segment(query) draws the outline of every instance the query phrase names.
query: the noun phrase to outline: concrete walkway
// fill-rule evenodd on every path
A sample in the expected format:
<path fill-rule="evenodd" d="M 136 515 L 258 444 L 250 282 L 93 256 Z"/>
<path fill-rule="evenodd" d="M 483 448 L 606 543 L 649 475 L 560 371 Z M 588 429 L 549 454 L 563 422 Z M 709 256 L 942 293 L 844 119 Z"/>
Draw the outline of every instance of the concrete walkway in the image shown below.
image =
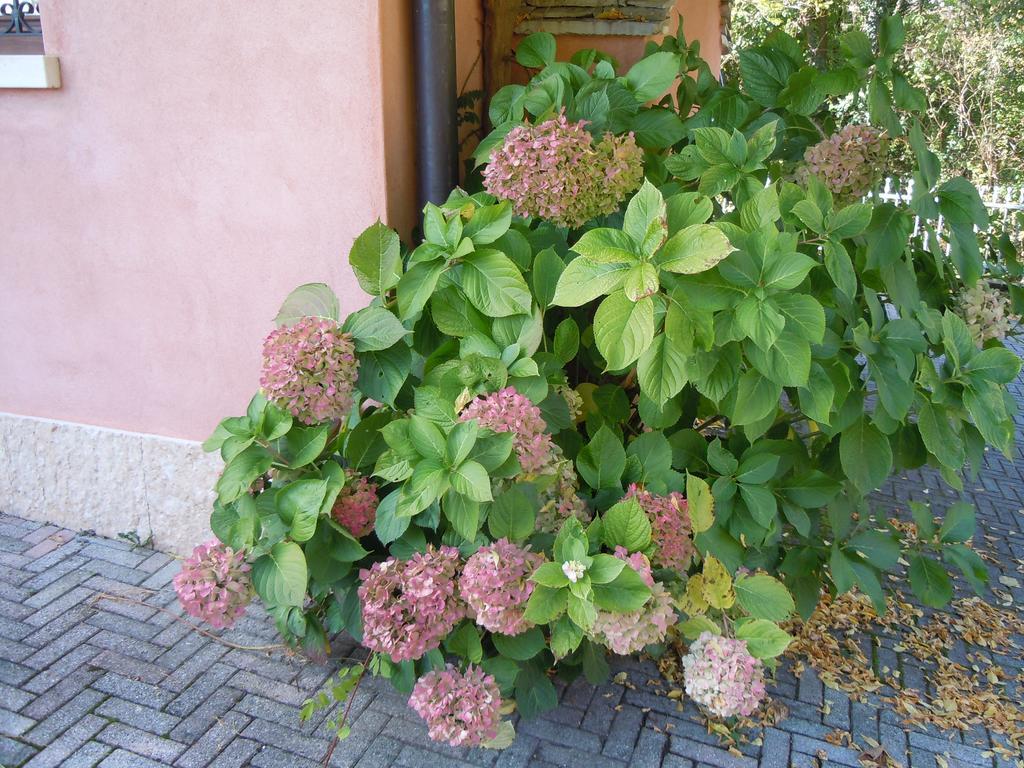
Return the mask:
<path fill-rule="evenodd" d="M 190 630 L 162 609 L 178 612 L 170 581 L 179 566 L 167 555 L 123 542 L 68 531 L 0 514 L 0 766 L 78 766 L 131 767 L 274 766 L 300 768 L 319 766 L 332 737 L 322 720 L 301 725 L 297 709 L 332 670 L 277 651 L 239 650 Z M 999 768 L 1016 764 L 989 749 L 1001 739 L 979 727 L 967 733 L 907 728 L 879 699 L 874 705 L 851 702 L 844 694 L 825 688 L 810 670 L 798 680 L 784 666 L 769 693 L 789 710 L 787 717 L 732 753 L 706 732 L 692 704 L 679 711 L 675 701 L 650 693 L 647 681 L 658 676 L 653 666 L 622 659 L 614 671 L 627 673 L 627 686 L 611 683 L 595 689 L 581 681 L 561 687 L 561 707 L 538 720 L 519 723 L 515 745 L 501 753 L 447 749 L 428 740 L 423 724 L 387 682 L 366 678 L 355 699 L 352 736 L 336 748 L 331 766 L 522 766 L 783 768 L 827 765 L 860 766 L 858 751 L 833 744 L 835 733 L 849 732 L 860 746 L 878 741 L 896 762 L 909 768 Z M 1000 563 L 990 567 L 992 583 L 1011 598 L 1018 613 L 1024 599 L 1024 578 L 1018 570 L 1024 562 L 1024 478 L 1019 468 L 990 451 L 984 473 L 967 491 L 979 510 L 979 549 Z M 934 475 L 917 472 L 892 482 L 878 502 L 902 510 L 909 499 L 955 498 Z M 224 639 L 240 646 L 263 646 L 277 643 L 272 623 L 256 606 Z M 1024 662 L 1019 656 L 1002 658 L 1010 683 L 1024 689 Z M 921 674 L 920 662 L 898 654 L 884 642 L 905 675 Z M 125 597 L 128 602 L 99 598 L 101 594 Z M 359 653 L 353 648 L 334 648 L 336 654 Z M 1024 403 L 1020 381 L 1013 392 Z"/>

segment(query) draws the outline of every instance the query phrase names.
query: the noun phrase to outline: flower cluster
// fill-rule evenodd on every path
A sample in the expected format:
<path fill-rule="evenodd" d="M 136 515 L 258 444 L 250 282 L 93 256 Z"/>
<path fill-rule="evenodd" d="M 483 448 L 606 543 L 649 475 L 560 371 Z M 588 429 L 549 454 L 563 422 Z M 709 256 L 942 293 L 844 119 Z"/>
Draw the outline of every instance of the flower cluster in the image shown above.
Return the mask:
<path fill-rule="evenodd" d="M 581 395 L 574 389 L 566 385 L 564 386 L 557 386 L 556 390 L 561 397 L 565 400 L 570 414 L 570 419 L 574 422 L 578 420 L 583 412 L 584 403 Z"/>
<path fill-rule="evenodd" d="M 585 523 L 591 522 L 592 515 L 585 502 L 577 495 L 578 487 L 578 479 L 572 462 L 563 458 L 560 450 L 556 444 L 553 451 L 553 463 L 551 471 L 543 473 L 552 476 L 551 482 L 540 490 L 541 505 L 536 514 L 536 530 L 557 534 L 566 518 L 574 517 Z"/>
<path fill-rule="evenodd" d="M 690 647 L 688 652 L 682 659 L 685 678 L 685 691 L 694 701 L 716 716 L 729 717 L 737 715 L 748 716 L 756 709 L 765 695 L 765 687 L 762 662 L 749 654 L 745 641 L 728 638 L 705 632 Z"/>
<path fill-rule="evenodd" d="M 1021 319 L 1010 312 L 1010 298 L 997 288 L 991 287 L 987 282 L 982 280 L 973 287 L 964 291 L 959 299 L 959 313 L 966 323 L 977 345 L 982 346 L 985 341 L 992 339 L 1003 339 Z"/>
<path fill-rule="evenodd" d="M 657 543 L 657 549 L 653 556 L 654 565 L 684 572 L 689 565 L 694 551 L 692 539 L 692 530 L 686 499 L 679 492 L 673 492 L 666 496 L 655 495 L 632 484 L 629 488 L 625 498 L 636 498 L 652 524 L 652 540 Z"/>
<path fill-rule="evenodd" d="M 591 636 L 617 654 L 624 655 L 639 652 L 648 645 L 663 642 L 669 629 L 677 621 L 671 595 L 662 584 L 654 581 L 649 560 L 641 553 L 630 554 L 622 547 L 616 547 L 615 556 L 626 561 L 628 567 L 632 567 L 652 590 L 652 595 L 646 604 L 636 611 L 621 613 L 599 610 L 591 631 Z"/>
<path fill-rule="evenodd" d="M 553 452 L 553 444 L 550 437 L 545 431 L 547 426 L 538 407 L 512 387 L 507 387 L 501 390 L 476 399 L 469 403 L 460 415 L 460 420 L 476 419 L 481 426 L 499 433 L 509 432 L 513 434 L 513 446 L 523 472 L 529 475 L 544 474 L 543 470 L 550 464 Z"/>
<path fill-rule="evenodd" d="M 632 134 L 620 137 L 607 134 L 596 144 L 585 128 L 585 121 L 569 122 L 564 114 L 539 124 L 517 126 L 507 135 L 502 146 L 493 152 L 483 172 L 485 189 L 496 197 L 512 201 L 516 214 L 543 218 L 563 227 L 578 227 L 596 216 L 614 212 L 623 198 L 639 187 L 643 179 L 643 151 L 638 147 Z"/>
<path fill-rule="evenodd" d="M 415 684 L 409 701 L 410 705 L 427 724 L 430 738 L 436 741 L 443 741 L 453 746 L 478 746 L 496 737 L 500 720 L 501 698 L 495 678 L 478 667 L 469 666 L 463 674 L 450 664 L 443 671 L 435 670 L 423 675 Z"/>
<path fill-rule="evenodd" d="M 360 571 L 359 597 L 361 602 L 364 634 L 363 645 L 371 650 L 389 655 L 395 661 L 412 660 L 437 647 L 465 614 L 465 607 L 456 596 L 456 579 L 459 566 L 459 554 L 457 549 L 447 546 L 436 549 L 430 545 L 425 553 L 417 553 L 405 562 L 392 557 Z"/>
<path fill-rule="evenodd" d="M 346 473 L 346 482 L 333 505 L 331 513 L 333 518 L 357 538 L 368 535 L 374 528 L 377 507 L 379 503 L 376 484 L 348 469 Z"/>
<path fill-rule="evenodd" d="M 533 590 L 535 584 L 528 579 L 544 560 L 542 555 L 516 546 L 503 538 L 488 546 L 482 547 L 467 559 L 459 580 L 459 588 L 462 597 L 475 615 L 476 623 L 490 631 L 512 636 L 523 632 L 534 626 L 524 618 L 525 605 Z"/>
<path fill-rule="evenodd" d="M 269 334 L 264 343 L 260 385 L 267 398 L 305 424 L 314 424 L 331 419 L 344 419 L 352 408 L 358 365 L 353 342 L 349 334 L 342 332 L 335 321 L 306 316 L 293 325 L 276 329 Z"/>
<path fill-rule="evenodd" d="M 885 133 L 867 125 L 849 125 L 830 137 L 807 149 L 804 156 L 805 164 L 798 169 L 797 178 L 802 182 L 812 175 L 818 177 L 835 196 L 842 201 L 853 201 L 862 198 L 882 175 L 887 149 Z"/>
<path fill-rule="evenodd" d="M 209 624 L 217 629 L 230 628 L 244 612 L 252 596 L 251 583 L 249 575 L 250 567 L 244 560 L 244 554 L 214 540 L 196 546 L 191 556 L 183 562 L 182 569 L 173 579 L 174 589 L 186 613 Z"/>

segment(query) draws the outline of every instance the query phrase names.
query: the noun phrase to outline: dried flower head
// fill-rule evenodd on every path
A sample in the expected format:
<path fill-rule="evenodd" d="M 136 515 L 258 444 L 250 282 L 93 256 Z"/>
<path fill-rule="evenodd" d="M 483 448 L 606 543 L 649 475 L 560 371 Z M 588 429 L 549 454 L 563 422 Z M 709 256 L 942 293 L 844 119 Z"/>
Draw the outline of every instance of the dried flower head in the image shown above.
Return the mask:
<path fill-rule="evenodd" d="M 376 484 L 352 470 L 346 470 L 346 483 L 342 488 L 332 508 L 331 514 L 334 519 L 356 537 L 360 538 L 367 535 L 374 529 L 376 510 L 379 503 Z"/>
<path fill-rule="evenodd" d="M 639 652 L 649 645 L 665 641 L 669 628 L 677 622 L 671 594 L 661 584 L 654 581 L 649 560 L 640 552 L 630 555 L 623 547 L 617 547 L 614 554 L 627 562 L 627 567 L 632 567 L 652 590 L 651 597 L 639 610 L 621 613 L 599 610 L 591 631 L 591 637 L 617 654 L 626 655 Z"/>
<path fill-rule="evenodd" d="M 476 419 L 481 426 L 499 433 L 509 432 L 513 434 L 513 447 L 524 474 L 530 475 L 545 474 L 544 470 L 550 465 L 554 447 L 550 437 L 545 431 L 547 426 L 538 407 L 512 387 L 507 387 L 499 391 L 478 398 L 470 402 L 460 414 L 460 420 Z"/>
<path fill-rule="evenodd" d="M 469 747 L 478 746 L 496 737 L 500 721 L 501 697 L 495 678 L 472 664 L 464 672 L 460 672 L 450 664 L 445 669 L 431 671 L 419 678 L 414 687 L 409 701 L 410 705 L 427 724 L 431 740 L 446 742 L 455 747 Z"/>
<path fill-rule="evenodd" d="M 867 125 L 848 125 L 832 136 L 807 149 L 804 156 L 804 165 L 797 170 L 797 179 L 803 183 L 810 175 L 819 178 L 838 200 L 843 201 L 856 201 L 866 194 L 882 175 L 888 146 L 884 132 Z"/>
<path fill-rule="evenodd" d="M 343 333 L 335 321 L 321 318 L 307 317 L 292 325 L 276 329 L 269 334 L 264 342 L 262 371 L 260 385 L 267 398 L 305 424 L 310 425 L 325 421 L 346 418 L 353 406 L 353 390 L 357 381 L 358 365 L 353 342 L 349 334 Z"/>
<path fill-rule="evenodd" d="M 512 636 L 522 633 L 534 625 L 524 618 L 526 603 L 533 591 L 535 584 L 528 579 L 544 560 L 542 555 L 517 546 L 503 538 L 490 545 L 481 548 L 467 559 L 459 580 L 460 594 L 475 615 L 476 623 L 490 631 Z"/>
<path fill-rule="evenodd" d="M 196 546 L 191 556 L 184 561 L 181 570 L 173 579 L 174 589 L 186 613 L 219 629 L 229 628 L 243 615 L 252 595 L 249 564 L 245 562 L 243 552 L 234 550 L 218 541 L 214 540 Z"/>
<path fill-rule="evenodd" d="M 1020 316 L 1011 313 L 1011 304 L 1009 296 L 997 288 L 990 285 L 982 279 L 973 287 L 964 291 L 959 298 L 958 312 L 967 325 L 977 345 L 981 346 L 990 339 L 1003 340 L 1020 320 Z"/>
<path fill-rule="evenodd" d="M 361 583 L 358 592 L 362 608 L 363 628 L 363 645 L 371 650 L 389 655 L 395 661 L 417 659 L 438 646 L 465 614 L 465 607 L 456 595 L 456 580 L 460 561 L 457 549 L 445 545 L 437 549 L 429 545 L 425 553 L 416 553 L 407 561 L 389 558 L 359 572 Z"/>
<path fill-rule="evenodd" d="M 679 492 L 673 492 L 666 496 L 655 495 L 632 484 L 629 488 L 625 498 L 636 498 L 652 524 L 652 539 L 656 544 L 656 550 L 653 556 L 653 562 L 657 566 L 684 572 L 690 564 L 693 554 L 692 528 L 686 499 Z"/>
<path fill-rule="evenodd" d="M 619 137 L 607 133 L 597 144 L 585 128 L 585 121 L 571 122 L 563 114 L 539 124 L 516 126 L 506 137 L 502 146 L 493 152 L 483 172 L 485 189 L 496 197 L 511 201 L 517 214 L 542 218 L 565 227 L 578 227 L 594 217 L 614 212 L 625 197 L 640 186 L 643 178 L 643 151 L 638 147 L 632 134 Z"/>
<path fill-rule="evenodd" d="M 748 716 L 757 708 L 765 695 L 765 687 L 762 662 L 750 655 L 746 642 L 704 632 L 690 647 L 688 653 L 682 657 L 685 679 L 685 691 L 698 704 L 718 717 Z"/>

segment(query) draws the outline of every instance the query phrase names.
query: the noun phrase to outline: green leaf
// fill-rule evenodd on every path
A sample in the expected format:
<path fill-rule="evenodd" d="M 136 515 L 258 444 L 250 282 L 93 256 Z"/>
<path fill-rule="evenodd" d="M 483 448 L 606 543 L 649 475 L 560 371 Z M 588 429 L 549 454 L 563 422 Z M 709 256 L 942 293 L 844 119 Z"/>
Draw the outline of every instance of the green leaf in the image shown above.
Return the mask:
<path fill-rule="evenodd" d="M 471 239 L 474 244 L 478 246 L 492 243 L 504 235 L 509 229 L 512 217 L 511 202 L 503 201 L 495 205 L 482 206 L 475 211 L 470 220 L 466 223 L 462 235 Z"/>
<path fill-rule="evenodd" d="M 451 652 L 474 664 L 479 664 L 484 656 L 479 631 L 472 623 L 466 622 L 450 635 L 445 643 L 445 647 Z"/>
<path fill-rule="evenodd" d="M 984 230 L 988 225 L 988 215 L 987 210 L 976 188 L 963 177 L 956 177 L 941 184 L 936 190 L 936 194 L 939 199 L 939 208 L 942 214 L 949 223 L 955 225 L 972 225 Z"/>
<path fill-rule="evenodd" d="M 825 318 L 823 306 L 812 296 L 799 293 L 774 294 L 772 300 L 777 308 L 786 319 L 786 331 L 792 331 L 812 344 L 820 344 L 824 338 L 825 324 Z"/>
<path fill-rule="evenodd" d="M 943 608 L 953 597 L 953 588 L 947 572 L 939 562 L 923 554 L 915 554 L 910 557 L 909 575 L 911 588 L 916 596 L 926 605 L 935 608 Z"/>
<path fill-rule="evenodd" d="M 512 542 L 525 540 L 533 533 L 535 526 L 535 507 L 529 495 L 519 486 L 513 486 L 496 497 L 488 512 L 487 519 L 488 528 L 493 538 L 506 538 Z"/>
<path fill-rule="evenodd" d="M 762 660 L 777 657 L 784 652 L 792 640 L 791 636 L 775 624 L 765 619 L 754 618 L 739 625 L 736 630 L 736 638 L 747 642 L 747 651 L 754 657 Z"/>
<path fill-rule="evenodd" d="M 617 546 L 622 546 L 632 553 L 645 549 L 651 541 L 651 524 L 647 516 L 636 499 L 632 498 L 620 502 L 611 507 L 602 517 L 603 524 L 602 528 L 604 541 L 609 548 L 613 549 Z"/>
<path fill-rule="evenodd" d="M 449 490 L 444 496 L 443 508 L 445 517 L 451 524 L 456 533 L 464 539 L 471 542 L 476 539 L 480 526 L 480 505 L 478 501 L 468 498 L 465 494 Z M 455 484 L 453 475 L 453 489 Z"/>
<path fill-rule="evenodd" d="M 928 505 L 912 500 L 909 504 L 914 521 L 917 526 L 919 535 L 924 540 L 929 540 L 936 534 L 936 528 L 933 516 Z"/>
<path fill-rule="evenodd" d="M 602 426 L 588 445 L 582 449 L 577 457 L 576 462 L 579 473 L 592 489 L 598 489 L 620 487 L 620 481 L 625 468 L 626 455 L 621 440 L 606 426 Z"/>
<path fill-rule="evenodd" d="M 665 201 L 659 190 L 646 179 L 642 186 L 629 201 L 625 214 L 622 232 L 628 237 L 630 242 L 639 247 L 640 253 L 648 257 L 653 255 L 665 240 L 667 232 L 667 217 Z M 574 247 L 576 251 L 582 253 L 578 248 Z M 587 237 L 586 233 L 581 241 Z"/>
<path fill-rule="evenodd" d="M 775 105 L 790 76 L 796 71 L 796 66 L 782 51 L 767 47 L 743 49 L 739 54 L 740 71 L 744 89 L 759 105 L 770 108 Z"/>
<path fill-rule="evenodd" d="M 624 613 L 640 609 L 650 597 L 651 590 L 640 575 L 631 566 L 623 569 L 616 578 L 606 584 L 593 584 L 593 599 L 596 606 L 604 610 L 613 612 Z"/>
<path fill-rule="evenodd" d="M 565 268 L 565 264 L 553 248 L 546 248 L 538 253 L 534 261 L 531 276 L 537 304 L 543 309 L 551 306 L 560 277 Z"/>
<path fill-rule="evenodd" d="M 636 241 L 625 231 L 609 228 L 596 228 L 588 231 L 572 246 L 572 250 L 592 264 L 635 264 L 639 259 L 639 246 L 640 241 Z M 647 232 L 640 232 L 646 236 Z"/>
<path fill-rule="evenodd" d="M 490 478 L 485 468 L 477 462 L 472 460 L 467 460 L 451 471 L 451 483 L 453 488 L 473 501 L 482 502 L 492 501 Z"/>
<path fill-rule="evenodd" d="M 289 534 L 294 541 L 303 542 L 311 539 L 316 530 L 319 512 L 328 488 L 328 480 L 302 479 L 288 484 L 275 495 L 275 504 L 283 521 L 290 526 Z"/>
<path fill-rule="evenodd" d="M 392 346 L 402 339 L 409 333 L 395 315 L 381 307 L 367 307 L 349 315 L 341 329 L 350 334 L 354 338 L 356 351 L 361 352 L 369 350 L 382 350 Z"/>
<path fill-rule="evenodd" d="M 469 455 L 476 443 L 479 432 L 479 424 L 474 418 L 464 421 L 460 421 L 453 427 L 446 440 L 445 455 L 446 459 L 450 465 L 457 465 L 463 462 Z"/>
<path fill-rule="evenodd" d="M 538 32 L 528 36 L 520 42 L 516 49 L 516 60 L 521 66 L 532 69 L 540 69 L 554 62 L 556 53 L 556 44 L 554 36 L 546 32 Z"/>
<path fill-rule="evenodd" d="M 397 300 L 400 318 L 409 319 L 418 314 L 422 311 L 427 301 L 435 292 L 439 278 L 446 268 L 444 261 L 435 261 L 415 264 L 403 275 L 397 285 Z"/>
<path fill-rule="evenodd" d="M 975 533 L 975 510 L 973 505 L 965 502 L 956 502 L 946 510 L 939 533 L 940 540 L 945 543 L 958 543 L 968 541 Z"/>
<path fill-rule="evenodd" d="M 982 350 L 975 355 L 962 367 L 970 376 L 999 384 L 1008 384 L 1014 381 L 1020 373 L 1021 361 L 1014 353 L 1007 349 L 1000 347 L 993 347 Z"/>
<path fill-rule="evenodd" d="M 828 224 L 828 232 L 830 236 L 839 239 L 850 238 L 862 233 L 870 223 L 872 214 L 872 205 L 863 203 L 854 203 L 843 208 L 831 215 Z"/>
<path fill-rule="evenodd" d="M 554 338 L 554 354 L 564 363 L 568 363 L 576 357 L 579 348 L 580 334 L 576 322 L 571 318 L 564 318 L 556 328 Z"/>
<path fill-rule="evenodd" d="M 321 283 L 309 283 L 298 287 L 291 292 L 285 300 L 275 318 L 275 324 L 279 327 L 291 325 L 306 317 L 315 317 L 338 321 L 340 312 L 337 298 L 328 285 Z"/>
<path fill-rule="evenodd" d="M 866 494 L 881 486 L 889 476 L 892 466 L 892 451 L 888 438 L 863 417 L 842 431 L 840 442 L 840 456 L 842 467 L 851 481 L 861 493 Z"/>
<path fill-rule="evenodd" d="M 778 580 L 766 574 L 756 574 L 737 578 L 734 584 L 737 599 L 742 608 L 753 618 L 778 622 L 787 619 L 795 609 L 793 598 L 786 587 Z"/>
<path fill-rule="evenodd" d="M 480 250 L 468 255 L 464 258 L 462 275 L 463 289 L 469 299 L 478 310 L 491 317 L 502 317 L 518 314 L 527 314 L 531 311 L 532 297 L 520 271 L 508 257 L 498 251 L 488 250 Z"/>
<path fill-rule="evenodd" d="M 675 234 L 667 241 L 658 257 L 659 266 L 668 271 L 681 274 L 696 274 L 707 271 L 724 259 L 734 250 L 725 234 L 719 228 L 706 224 L 695 224 L 684 228 Z"/>
<path fill-rule="evenodd" d="M 568 590 L 551 588 L 539 584 L 531 594 L 523 617 L 531 623 L 539 625 L 550 623 L 564 613 L 567 605 Z"/>
<path fill-rule="evenodd" d="M 517 710 L 524 719 L 531 719 L 557 707 L 558 703 L 558 694 L 551 681 L 547 676 L 541 666 L 532 664 L 523 667 L 516 678 L 515 691 L 515 699 Z"/>
<path fill-rule="evenodd" d="M 901 551 L 899 541 L 890 534 L 885 532 L 874 530 L 866 530 L 855 535 L 847 542 L 846 546 L 862 554 L 871 565 L 881 570 L 889 570 L 895 567 L 899 559 Z"/>
<path fill-rule="evenodd" d="M 786 323 L 785 317 L 775 309 L 774 301 L 759 299 L 755 294 L 750 294 L 737 304 L 734 311 L 735 326 L 743 335 L 749 337 L 761 350 L 768 350 L 775 344 Z"/>
<path fill-rule="evenodd" d="M 491 637 L 498 652 L 505 657 L 518 661 L 526 661 L 534 657 L 547 647 L 543 632 L 539 628 L 535 627 L 514 636 L 510 636 L 494 632 Z"/>
<path fill-rule="evenodd" d="M 673 84 L 679 75 L 680 56 L 664 50 L 644 57 L 631 67 L 625 77 L 627 86 L 631 89 L 637 102 L 644 103 L 659 97 Z"/>
<path fill-rule="evenodd" d="M 943 548 L 943 557 L 959 569 L 978 595 L 983 593 L 988 582 L 988 572 L 986 564 L 974 550 L 964 544 L 951 544 Z"/>
<path fill-rule="evenodd" d="M 438 461 L 442 461 L 445 457 L 446 447 L 445 437 L 434 423 L 423 416 L 418 414 L 413 414 L 410 418 L 408 424 L 408 436 L 414 448 L 420 456 Z"/>
<path fill-rule="evenodd" d="M 686 487 L 687 510 L 691 520 L 693 533 L 700 533 L 709 530 L 714 523 L 714 500 L 709 487 L 706 481 L 687 472 Z"/>
<path fill-rule="evenodd" d="M 686 373 L 686 356 L 678 347 L 669 341 L 667 335 L 663 333 L 657 335 L 652 343 L 639 359 L 637 370 L 641 391 L 655 403 L 661 405 L 679 393 L 688 381 Z"/>
<path fill-rule="evenodd" d="M 381 295 L 398 284 L 402 274 L 402 266 L 399 237 L 395 231 L 385 226 L 378 220 L 357 237 L 349 253 L 349 262 L 362 289 L 370 295 Z"/>
<path fill-rule="evenodd" d="M 401 537 L 409 527 L 412 517 L 397 515 L 397 504 L 402 491 L 398 489 L 392 492 L 382 499 L 377 508 L 374 530 L 378 538 L 383 544 L 387 545 Z"/>
<path fill-rule="evenodd" d="M 395 397 L 397 396 L 410 372 L 412 358 L 410 348 L 401 342 L 390 349 L 364 352 L 359 356 L 360 364 L 357 387 L 364 396 L 393 406 Z"/>
<path fill-rule="evenodd" d="M 590 578 L 592 584 L 605 584 L 610 582 L 617 578 L 627 563 L 622 559 L 608 554 L 600 553 L 595 555 L 593 561 L 587 570 L 587 574 Z"/>
<path fill-rule="evenodd" d="M 951 425 L 945 407 L 933 404 L 922 397 L 918 406 L 918 427 L 925 446 L 939 461 L 943 465 L 958 472 L 963 466 L 966 458 L 963 442 Z"/>
<path fill-rule="evenodd" d="M 827 271 L 837 288 L 843 292 L 847 297 L 852 298 L 856 296 L 857 280 L 852 260 L 844 246 L 838 242 L 828 241 L 823 246 L 824 263 Z"/>
<path fill-rule="evenodd" d="M 307 575 L 307 565 L 301 548 L 293 542 L 277 542 L 269 552 L 256 559 L 253 565 L 253 584 L 261 599 L 269 606 L 302 606 L 306 597 Z"/>
<path fill-rule="evenodd" d="M 642 263 L 634 266 L 627 274 L 623 286 L 624 293 L 629 300 L 635 302 L 645 297 L 651 296 L 657 292 L 660 286 L 658 269 L 652 263 Z"/>
<path fill-rule="evenodd" d="M 648 297 L 635 302 L 630 301 L 623 292 L 617 291 L 605 299 L 599 306 L 594 316 L 594 338 L 598 349 L 606 361 L 608 370 L 620 370 L 634 362 L 647 350 L 654 338 L 654 308 L 652 299 Z"/>
<path fill-rule="evenodd" d="M 272 459 L 265 449 L 254 445 L 245 449 L 233 457 L 226 465 L 221 475 L 218 479 L 215 487 L 220 503 L 225 505 L 234 501 L 247 492 L 255 480 L 269 470 L 272 464 Z"/>
<path fill-rule="evenodd" d="M 782 391 L 782 387 L 763 376 L 755 370 L 749 370 L 740 377 L 736 397 L 736 403 L 732 416 L 733 423 L 741 426 L 755 423 L 767 417 L 777 409 Z"/>
<path fill-rule="evenodd" d="M 559 279 L 552 305 L 566 307 L 576 307 L 587 303 L 598 297 L 615 291 L 621 287 L 627 274 L 632 267 L 632 263 L 595 263 L 583 257 L 578 257 L 569 262 Z"/>

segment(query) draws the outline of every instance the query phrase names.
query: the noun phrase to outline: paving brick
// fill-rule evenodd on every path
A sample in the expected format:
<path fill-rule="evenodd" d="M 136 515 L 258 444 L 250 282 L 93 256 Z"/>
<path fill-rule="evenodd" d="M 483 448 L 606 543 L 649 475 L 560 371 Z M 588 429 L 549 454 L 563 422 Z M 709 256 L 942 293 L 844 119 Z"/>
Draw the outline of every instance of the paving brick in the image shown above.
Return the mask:
<path fill-rule="evenodd" d="M 607 735 L 602 754 L 624 761 L 632 756 L 644 718 L 642 711 L 633 707 L 624 707 L 621 711 L 617 712 Z"/>
<path fill-rule="evenodd" d="M 54 641 L 46 644 L 40 649 L 26 658 L 24 663 L 32 668 L 40 670 L 45 669 L 74 649 L 80 646 L 99 630 L 87 625 L 79 625 L 73 627 Z"/>
<path fill-rule="evenodd" d="M 66 760 L 61 764 L 61 768 L 93 768 L 105 757 L 112 752 L 112 748 L 99 742 L 90 741 L 78 749 Z"/>
<path fill-rule="evenodd" d="M 173 694 L 162 690 L 157 686 L 131 679 L 115 673 L 108 672 L 97 679 L 93 684 L 94 689 L 140 704 L 162 708 L 173 699 Z"/>
<path fill-rule="evenodd" d="M 786 732 L 772 728 L 766 728 L 763 736 L 762 755 L 759 768 L 788 768 L 790 762 L 791 736 Z"/>
<path fill-rule="evenodd" d="M 240 671 L 233 676 L 229 682 L 231 686 L 247 692 L 259 695 L 284 703 L 299 706 L 309 697 L 309 693 L 291 685 L 284 684 L 244 671 Z"/>
<path fill-rule="evenodd" d="M 333 758 L 331 766 L 355 766 L 355 768 L 389 768 L 394 764 L 404 745 L 396 739 L 385 736 L 378 736 L 355 762 L 347 761 L 336 762 Z"/>
<path fill-rule="evenodd" d="M 153 760 L 123 749 L 116 749 L 99 763 L 100 768 L 166 768 L 166 763 Z"/>
<path fill-rule="evenodd" d="M 123 723 L 111 723 L 97 736 L 98 740 L 117 748 L 125 749 L 147 758 L 168 763 L 172 762 L 186 749 L 184 744 L 161 737 Z"/>
<path fill-rule="evenodd" d="M 6 709 L 0 708 L 0 734 L 10 737 L 19 737 L 35 725 L 37 721 Z"/>
<path fill-rule="evenodd" d="M 101 703 L 93 712 L 98 715 L 113 721 L 122 722 L 126 724 L 157 735 L 165 736 L 169 734 L 181 720 L 177 717 L 137 703 L 111 696 Z"/>
<path fill-rule="evenodd" d="M 91 661 L 101 652 L 89 645 L 80 645 L 71 650 L 44 670 L 36 674 L 21 687 L 25 690 L 38 694 L 43 693 L 64 680 L 73 672 L 85 666 L 92 667 Z"/>
<path fill-rule="evenodd" d="M 322 759 L 327 749 L 327 742 L 305 736 L 291 729 L 278 724 L 258 719 L 251 722 L 240 735 L 246 738 L 252 739 L 260 743 L 271 744 L 312 760 Z"/>
<path fill-rule="evenodd" d="M 51 742 L 28 762 L 24 768 L 55 768 L 61 765 L 66 765 L 65 761 L 74 754 L 95 736 L 107 724 L 103 719 L 91 715 L 86 715 L 69 728 L 60 736 Z"/>
<path fill-rule="evenodd" d="M 36 698 L 20 712 L 25 715 L 39 720 L 54 712 L 72 700 L 84 689 L 98 678 L 101 673 L 79 668 L 51 687 L 44 693 Z"/>
<path fill-rule="evenodd" d="M 0 765 L 5 766 L 20 766 L 31 757 L 35 754 L 37 750 L 31 746 L 7 737 L 0 736 Z"/>
<path fill-rule="evenodd" d="M 35 674 L 35 670 L 21 664 L 4 659 L 0 659 L 0 682 L 16 687 L 21 685 Z"/>
<path fill-rule="evenodd" d="M 180 716 L 188 715 L 198 707 L 215 691 L 223 687 L 235 673 L 233 669 L 222 664 L 214 664 L 209 670 L 169 703 L 165 708 L 168 712 Z"/>
<path fill-rule="evenodd" d="M 203 701 L 185 718 L 181 720 L 172 730 L 170 735 L 175 739 L 186 743 L 194 741 L 199 738 L 225 716 L 228 712 L 242 696 L 241 692 L 230 688 L 221 688 L 214 691 Z M 294 708 L 291 714 L 298 721 Z M 246 723 L 251 718 L 245 717 Z M 239 717 L 243 715 L 236 713 Z"/>
<path fill-rule="evenodd" d="M 670 750 L 674 753 L 692 760 L 698 763 L 704 763 L 717 768 L 756 768 L 757 761 L 745 756 L 737 756 L 722 748 L 695 742 L 672 735 L 670 739 Z"/>
<path fill-rule="evenodd" d="M 93 710 L 106 697 L 103 693 L 86 688 L 58 709 L 50 714 L 24 735 L 24 739 L 39 746 L 45 746 L 51 743 L 61 734 L 68 729 Z"/>
<path fill-rule="evenodd" d="M 629 764 L 630 768 L 642 768 L 661 765 L 668 748 L 668 736 L 663 733 L 659 733 L 649 728 L 643 728 L 640 733 L 635 749 L 631 755 Z"/>
<path fill-rule="evenodd" d="M 230 743 L 235 740 L 250 722 L 250 718 L 237 713 L 231 712 L 218 719 L 197 739 L 192 740 L 192 746 L 178 758 L 175 764 L 181 768 L 202 768 L 216 759 L 219 766 L 235 757 L 220 755 Z M 248 751 L 243 759 L 248 759 L 257 750 L 253 747 L 251 751 L 244 749 L 235 751 L 239 754 Z M 241 739 L 240 743 L 255 747 L 256 742 Z"/>

